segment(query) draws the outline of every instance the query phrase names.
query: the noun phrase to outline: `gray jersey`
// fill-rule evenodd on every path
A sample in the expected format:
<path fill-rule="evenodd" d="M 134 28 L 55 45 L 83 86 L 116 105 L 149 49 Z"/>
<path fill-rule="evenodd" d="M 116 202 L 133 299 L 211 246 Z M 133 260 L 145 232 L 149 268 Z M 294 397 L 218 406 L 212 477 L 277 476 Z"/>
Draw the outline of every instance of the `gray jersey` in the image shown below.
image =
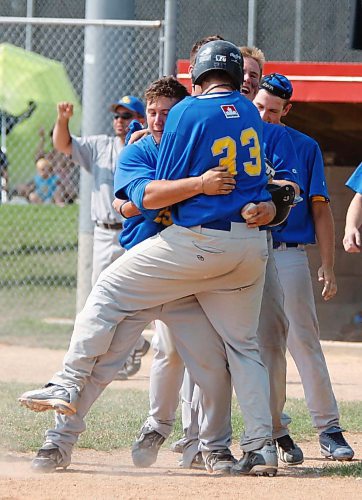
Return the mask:
<path fill-rule="evenodd" d="M 112 206 L 112 202 L 114 198 L 113 189 L 113 181 L 116 164 L 119 153 L 123 149 L 123 145 L 118 137 L 114 136 L 100 135 L 95 136 L 83 137 L 76 137 L 72 136 L 72 159 L 83 167 L 93 175 L 93 180 L 91 206 L 91 219 L 95 222 L 111 224 L 119 222 L 122 222 L 122 217 L 116 213 Z"/>

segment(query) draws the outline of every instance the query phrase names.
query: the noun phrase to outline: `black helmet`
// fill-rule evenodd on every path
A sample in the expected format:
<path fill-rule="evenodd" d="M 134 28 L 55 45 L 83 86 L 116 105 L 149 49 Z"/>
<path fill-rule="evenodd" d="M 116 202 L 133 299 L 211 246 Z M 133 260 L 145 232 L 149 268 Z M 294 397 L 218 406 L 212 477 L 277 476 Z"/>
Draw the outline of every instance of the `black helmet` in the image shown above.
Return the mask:
<path fill-rule="evenodd" d="M 235 45 L 230 42 L 222 40 L 216 40 L 207 43 L 199 49 L 196 58 L 194 67 L 192 71 L 192 83 L 196 85 L 201 83 L 207 73 L 214 70 L 224 71 L 231 77 L 236 89 L 239 89 L 243 81 L 243 58 L 240 51 Z"/>

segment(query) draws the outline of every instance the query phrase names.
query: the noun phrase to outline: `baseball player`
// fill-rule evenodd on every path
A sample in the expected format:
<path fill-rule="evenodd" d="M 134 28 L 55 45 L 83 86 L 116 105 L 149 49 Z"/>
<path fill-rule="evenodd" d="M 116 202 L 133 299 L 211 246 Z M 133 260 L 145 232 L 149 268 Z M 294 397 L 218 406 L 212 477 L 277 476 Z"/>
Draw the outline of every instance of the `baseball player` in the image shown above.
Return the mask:
<path fill-rule="evenodd" d="M 289 321 L 287 345 L 299 371 L 312 420 L 319 433 L 320 450 L 323 456 L 337 460 L 352 460 L 354 453 L 344 438 L 339 422 L 339 415 L 319 337 L 319 331 L 307 255 L 305 249 L 306 244 L 314 244 L 317 238 L 322 264 L 318 271 L 318 277 L 323 286 L 322 295 L 325 300 L 329 300 L 336 294 L 337 288 L 334 272 L 334 226 L 324 173 L 321 151 L 316 141 L 291 127 L 283 126 L 292 138 L 301 166 L 300 176 L 301 186 L 304 192 L 303 201 L 294 208 L 289 216 L 287 225 L 278 231 L 273 231 L 274 252 L 279 278 L 285 294 L 285 311 Z M 264 77 L 261 82 L 260 89 L 254 101 L 263 120 L 267 122 L 282 125 L 281 119 L 288 114 L 292 106 L 290 100 L 293 91 L 292 84 L 284 75 L 273 73 Z"/>
<path fill-rule="evenodd" d="M 344 250 L 349 253 L 359 253 L 361 250 L 361 240 L 360 229 L 362 225 L 362 162 L 356 169 L 346 183 L 346 185 L 353 190 L 355 194 L 348 208 L 346 216 L 345 232 L 343 240 Z"/>
<path fill-rule="evenodd" d="M 195 297 L 191 296 L 160 307 L 149 309 L 133 316 L 129 321 L 124 321 L 116 331 L 107 353 L 98 357 L 91 374 L 79 396 L 77 403 L 77 412 L 73 415 L 57 415 L 55 429 L 47 430 L 45 442 L 32 463 L 32 469 L 46 473 L 59 468 L 65 468 L 70 464 L 72 449 L 79 435 L 85 428 L 84 417 L 92 404 L 101 393 L 106 385 L 113 379 L 122 355 L 118 350 L 123 334 L 127 335 L 128 330 L 141 331 L 151 321 L 158 317 L 162 318 L 176 333 L 175 343 L 180 352 L 185 352 L 184 344 L 192 338 L 193 348 L 189 356 L 196 367 L 196 379 L 203 375 L 207 384 L 221 384 L 221 391 L 217 394 L 214 402 L 210 402 L 212 412 L 210 422 L 213 426 L 213 434 L 220 428 L 221 436 L 223 422 L 218 419 L 216 408 L 230 405 L 230 377 L 226 367 L 225 351 L 222 342 L 203 313 Z M 153 135 L 131 149 L 127 159 L 133 157 L 140 162 L 134 165 L 135 178 L 146 169 L 151 158 L 154 170 L 158 152 L 157 146 L 169 108 L 186 95 L 188 91 L 173 77 L 167 77 L 154 82 L 146 92 L 148 124 Z M 156 222 L 151 219 L 146 219 L 139 215 L 126 221 L 121 237 L 125 242 L 124 246 L 129 249 L 148 236 L 155 234 L 165 227 L 161 222 Z M 215 169 L 204 174 L 203 182 L 205 190 L 210 194 L 233 190 L 234 181 L 230 174 Z M 212 471 L 220 471 L 222 467 L 230 467 L 234 462 L 228 448 L 230 442 L 225 443 L 225 448 L 221 450 L 221 439 L 215 445 L 219 448 L 211 454 L 218 459 L 212 461 Z M 212 345 L 217 356 L 212 360 L 213 370 L 200 371 L 198 367 L 203 362 L 205 341 Z M 195 178 L 175 182 L 191 192 L 187 196 L 194 195 L 195 185 L 201 185 L 201 178 Z M 128 216 L 139 213 L 130 207 L 131 203 L 123 203 L 118 199 L 117 208 L 121 206 Z M 147 433 L 148 442 L 165 439 L 161 434 L 153 435 Z M 195 342 L 193 338 L 195 330 L 200 332 Z M 119 179 L 124 181 L 122 174 Z M 163 210 L 161 216 L 166 215 Z M 185 318 L 186 309 L 188 313 Z"/>
<path fill-rule="evenodd" d="M 69 131 L 69 122 L 73 114 L 73 105 L 68 102 L 62 102 L 58 104 L 58 115 L 53 134 L 54 145 L 57 150 L 72 157 L 73 161 L 79 164 L 92 174 L 93 178 L 91 210 L 91 217 L 94 224 L 94 235 L 92 285 L 96 282 L 99 275 L 106 267 L 124 252 L 118 241 L 120 232 L 123 226 L 121 216 L 112 209 L 113 193 L 113 180 L 117 157 L 124 146 L 128 125 L 134 118 L 144 123 L 144 106 L 141 100 L 133 96 L 124 96 L 123 98 L 112 104 L 114 136 L 100 135 L 88 137 L 73 137 Z"/>
<path fill-rule="evenodd" d="M 113 196 L 113 180 L 117 157 L 124 146 L 129 123 L 135 118 L 144 124 L 145 114 L 143 102 L 135 96 L 125 96 L 111 105 L 110 110 L 113 114 L 113 124 L 114 136 L 100 135 L 85 137 L 76 137 L 71 135 L 69 129 L 69 122 L 73 114 L 73 105 L 68 102 L 62 102 L 57 105 L 58 114 L 56 123 L 53 132 L 53 139 L 54 147 L 59 151 L 71 157 L 73 161 L 79 164 L 93 175 L 91 206 L 91 218 L 94 223 L 92 273 L 92 285 L 94 285 L 100 273 L 111 263 L 123 254 L 124 250 L 119 243 L 119 238 L 123 225 L 123 218 L 114 211 L 112 206 Z M 132 353 L 133 359 L 138 358 L 140 353 L 147 348 L 146 342 L 142 337 Z M 127 363 L 117 378 L 122 379 L 127 379 Z M 132 356 L 129 360 L 128 370 L 132 370 Z"/>
<path fill-rule="evenodd" d="M 271 243 L 271 234 L 268 230 L 268 241 L 270 257 L 268 260 L 261 312 L 259 320 L 258 337 L 262 358 L 269 371 L 271 398 L 270 403 L 273 421 L 273 437 L 276 443 L 280 460 L 289 465 L 296 465 L 303 462 L 303 452 L 286 431 L 286 426 L 290 421 L 289 417 L 282 413 L 286 398 L 286 341 L 288 322 L 284 312 L 284 295 L 277 275 Z M 169 348 L 169 344 L 157 334 L 155 338 L 156 351 L 151 369 L 150 384 L 154 396 L 151 401 L 148 425 L 156 427 L 157 420 L 164 420 L 167 414 L 169 422 L 173 422 L 171 409 L 174 396 L 171 388 L 177 389 L 176 384 L 167 384 L 167 380 L 173 380 L 172 371 L 180 370 L 179 359 L 174 351 L 168 352 L 165 347 Z M 265 122 L 263 139 L 265 156 L 273 162 L 273 182 L 282 184 L 289 183 L 296 187 L 297 177 L 298 162 L 292 142 L 287 132 L 280 127 Z M 181 393 L 182 401 L 182 417 L 184 436 L 170 447 L 174 451 L 183 453 L 182 463 L 184 467 L 192 466 L 194 458 L 198 463 L 198 413 L 199 403 L 198 390 L 194 393 L 194 384 L 186 371 Z M 241 91 L 249 100 L 253 100 L 258 90 L 265 59 L 261 49 L 242 47 L 241 51 L 244 59 L 244 80 Z M 190 55 L 191 69 L 198 49 L 204 44 L 202 40 L 194 45 Z M 151 451 L 145 446 L 143 452 L 146 457 Z M 137 441 L 134 446 L 140 448 L 143 444 Z M 176 411 L 177 399 L 172 411 Z"/>
<path fill-rule="evenodd" d="M 227 358 L 239 402 L 244 414 L 245 434 L 242 445 L 245 454 L 233 470 L 242 474 L 266 473 L 272 475 L 278 470 L 275 447 L 271 440 L 271 419 L 269 409 L 269 387 L 267 373 L 259 357 L 256 334 L 267 255 L 266 237 L 262 230 L 249 228 L 241 218 L 240 209 L 250 201 L 256 203 L 271 200 L 266 188 L 266 178 L 260 146 L 261 125 L 252 105 L 237 92 L 242 80 L 242 57 L 236 46 L 227 42 L 210 42 L 199 51 L 194 70 L 194 82 L 202 86 L 203 96 L 185 99 L 171 110 L 160 147 L 156 176 L 160 184 L 190 176 L 201 175 L 218 161 L 234 175 L 237 187 L 229 194 L 227 204 L 218 196 L 211 198 L 201 194 L 179 204 L 173 211 L 174 224 L 163 230 L 161 234 L 139 244 L 121 257 L 101 274 L 75 324 L 71 345 L 65 360 L 63 371 L 57 374 L 50 386 L 23 396 L 21 400 L 33 407 L 46 408 L 50 403 L 57 408 L 74 409 L 78 392 L 84 387 L 84 379 L 91 371 L 97 356 L 108 349 L 117 325 L 134 313 L 194 293 L 203 309 L 224 340 Z M 125 188 L 127 196 L 139 207 L 153 208 L 147 188 L 153 182 L 138 180 Z M 213 132 L 207 123 L 216 123 L 222 119 L 222 126 Z M 129 337 L 123 336 L 121 344 L 126 352 L 129 347 Z M 176 132 L 176 128 L 189 131 L 190 137 Z M 204 397 L 213 396 L 200 384 Z M 204 445 L 203 427 L 200 429 L 200 444 Z M 209 453 L 204 449 L 206 462 Z M 238 336 L 234 333 L 238 324 Z"/>

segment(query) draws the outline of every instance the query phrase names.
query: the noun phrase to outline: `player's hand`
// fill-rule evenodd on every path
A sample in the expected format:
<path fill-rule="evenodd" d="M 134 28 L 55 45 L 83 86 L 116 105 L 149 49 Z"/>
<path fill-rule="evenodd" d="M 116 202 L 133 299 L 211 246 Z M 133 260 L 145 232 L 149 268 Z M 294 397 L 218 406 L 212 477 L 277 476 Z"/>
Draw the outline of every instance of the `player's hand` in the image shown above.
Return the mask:
<path fill-rule="evenodd" d="M 69 102 L 61 102 L 57 104 L 58 119 L 62 120 L 69 120 L 73 115 L 73 104 Z"/>
<path fill-rule="evenodd" d="M 329 268 L 326 268 L 322 265 L 318 270 L 318 281 L 323 283 L 322 296 L 326 302 L 335 296 L 337 292 L 337 287 L 335 275 L 333 269 Z"/>
<path fill-rule="evenodd" d="M 361 235 L 358 229 L 356 228 L 353 228 L 346 230 L 345 233 L 343 240 L 343 245 L 346 252 L 351 253 L 360 253 L 361 251 Z"/>
<path fill-rule="evenodd" d="M 145 129 L 137 131 L 136 131 L 132 133 L 130 138 L 128 142 L 128 146 L 129 145 L 133 143 L 136 142 L 141 139 L 147 135 L 151 134 L 150 133 L 149 129 Z"/>
<path fill-rule="evenodd" d="M 112 206 L 117 213 L 119 214 L 120 212 L 120 208 L 121 206 L 124 202 L 125 201 L 117 198 L 115 198 L 112 203 Z"/>
<path fill-rule="evenodd" d="M 233 175 L 228 171 L 227 167 L 222 167 L 218 166 L 207 171 L 200 177 L 202 185 L 202 192 L 207 195 L 223 195 L 228 194 L 235 189 L 236 182 Z"/>
<path fill-rule="evenodd" d="M 274 218 L 276 213 L 276 207 L 272 201 L 268 201 L 266 202 L 261 202 L 257 204 L 250 203 L 243 207 L 241 211 L 241 214 L 244 218 L 248 227 L 252 228 L 257 227 L 264 225 L 268 225 Z"/>

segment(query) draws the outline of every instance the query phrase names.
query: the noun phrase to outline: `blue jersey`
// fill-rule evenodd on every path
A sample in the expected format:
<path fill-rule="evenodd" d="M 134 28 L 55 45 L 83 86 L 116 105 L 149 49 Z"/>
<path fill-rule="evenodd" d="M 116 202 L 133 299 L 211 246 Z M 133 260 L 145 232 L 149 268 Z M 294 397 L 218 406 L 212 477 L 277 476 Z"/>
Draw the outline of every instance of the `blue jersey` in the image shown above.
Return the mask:
<path fill-rule="evenodd" d="M 275 172 L 274 179 L 291 181 L 299 185 L 299 163 L 293 143 L 290 136 L 283 126 L 263 122 L 263 141 L 265 158 L 267 158 L 273 165 Z"/>
<path fill-rule="evenodd" d="M 172 108 L 169 112 L 161 142 L 155 178 L 172 180 L 201 175 L 211 168 L 224 164 L 235 177 L 237 187 L 228 195 L 209 196 L 201 194 L 172 206 L 172 217 L 175 223 L 187 227 L 219 220 L 227 220 L 237 222 L 243 221 L 239 211 L 247 202 L 257 202 L 270 200 L 270 194 L 265 190 L 267 179 L 265 171 L 262 137 L 263 125 L 256 107 L 237 91 L 208 94 L 186 98 Z"/>
<path fill-rule="evenodd" d="M 358 167 L 355 170 L 346 183 L 346 187 L 347 186 L 357 193 L 362 194 L 362 163 L 360 163 Z"/>
<path fill-rule="evenodd" d="M 273 230 L 273 238 L 275 241 L 305 244 L 315 243 L 315 228 L 311 209 L 313 197 L 320 196 L 329 201 L 329 199 L 324 172 L 324 166 L 321 152 L 318 143 L 310 137 L 290 127 L 284 127 L 291 137 L 299 162 L 299 182 L 300 186 L 303 191 L 303 200 L 292 208 L 285 227 L 280 230 Z"/>
<path fill-rule="evenodd" d="M 136 200 L 129 196 L 128 186 L 133 184 L 136 186 L 135 191 L 137 195 L 140 185 L 143 193 L 142 186 L 154 179 L 155 170 L 158 153 L 158 148 L 152 136 L 147 136 L 141 140 L 124 148 L 118 159 L 114 179 L 114 188 L 115 196 L 122 199 L 130 199 L 138 206 L 140 205 Z M 156 234 L 172 223 L 169 209 L 157 210 L 143 210 L 141 205 L 140 207 L 142 214 L 125 220 L 123 229 L 120 235 L 120 242 L 123 248 L 129 249 L 147 238 Z"/>

